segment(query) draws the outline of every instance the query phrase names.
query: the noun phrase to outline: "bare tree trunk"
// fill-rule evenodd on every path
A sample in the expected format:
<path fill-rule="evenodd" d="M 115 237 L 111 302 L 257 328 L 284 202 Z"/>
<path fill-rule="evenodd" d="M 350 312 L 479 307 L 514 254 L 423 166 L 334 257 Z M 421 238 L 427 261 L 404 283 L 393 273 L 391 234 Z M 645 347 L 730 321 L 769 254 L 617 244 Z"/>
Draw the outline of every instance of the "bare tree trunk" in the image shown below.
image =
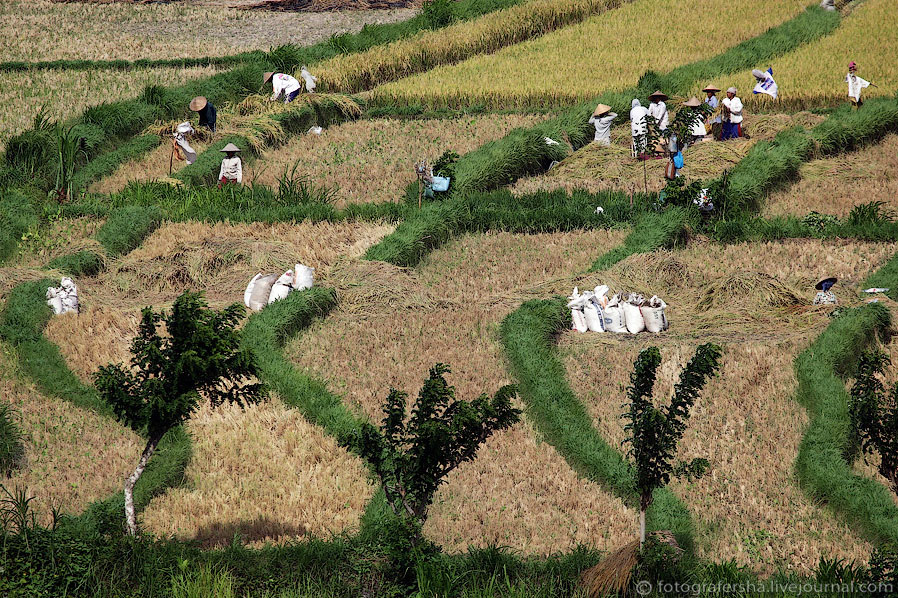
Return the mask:
<path fill-rule="evenodd" d="M 640 535 L 640 549 L 644 545 L 646 536 L 646 523 L 645 521 L 646 509 L 641 507 L 640 512 L 640 527 L 639 531 Z"/>
<path fill-rule="evenodd" d="M 154 453 L 161 437 L 150 437 L 137 466 L 130 476 L 126 479 L 124 487 L 124 495 L 126 522 L 128 534 L 132 536 L 136 536 L 137 532 L 136 518 L 133 499 L 133 489 L 146 467 L 148 461 Z"/>

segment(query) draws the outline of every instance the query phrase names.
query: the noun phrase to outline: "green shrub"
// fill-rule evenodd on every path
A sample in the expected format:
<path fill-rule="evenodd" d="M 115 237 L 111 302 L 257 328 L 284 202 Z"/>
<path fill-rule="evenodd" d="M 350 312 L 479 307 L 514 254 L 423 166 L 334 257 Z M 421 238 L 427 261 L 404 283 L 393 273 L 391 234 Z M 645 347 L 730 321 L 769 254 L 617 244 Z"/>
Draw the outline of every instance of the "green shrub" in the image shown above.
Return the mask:
<path fill-rule="evenodd" d="M 59 257 L 51 261 L 47 267 L 58 269 L 67 275 L 75 277 L 84 276 L 94 276 L 100 273 L 105 268 L 105 260 L 103 256 L 88 250 L 84 250 L 76 253 Z"/>
<path fill-rule="evenodd" d="M 117 257 L 128 253 L 139 246 L 142 241 L 157 228 L 161 220 L 161 213 L 156 207 L 129 206 L 112 212 L 107 220 L 97 233 L 96 238 L 104 248 L 108 255 L 112 257 Z"/>
<path fill-rule="evenodd" d="M 11 410 L 8 404 L 0 403 L 0 477 L 11 477 L 12 473 L 21 467 L 24 461 L 25 453 L 22 435 L 12 418 Z"/>

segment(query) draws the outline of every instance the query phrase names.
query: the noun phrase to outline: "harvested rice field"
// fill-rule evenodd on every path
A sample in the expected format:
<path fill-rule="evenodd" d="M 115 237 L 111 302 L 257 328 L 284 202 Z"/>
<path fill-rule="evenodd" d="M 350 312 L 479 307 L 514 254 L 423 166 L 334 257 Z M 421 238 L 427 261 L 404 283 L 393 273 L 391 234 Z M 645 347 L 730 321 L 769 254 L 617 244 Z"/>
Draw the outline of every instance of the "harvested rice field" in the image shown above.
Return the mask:
<path fill-rule="evenodd" d="M 514 128 L 532 126 L 547 117 L 539 115 L 489 115 L 444 119 L 410 120 L 377 119 L 350 122 L 326 129 L 321 135 L 307 135 L 296 138 L 284 147 L 265 153 L 260 161 L 255 164 L 249 180 L 276 187 L 281 176 L 295 172 L 296 176 L 306 177 L 316 184 L 333 188 L 338 205 L 402 200 L 408 183 L 415 181 L 414 164 L 424 158 L 432 164 L 447 148 L 463 155 L 488 142 L 502 137 Z"/>
<path fill-rule="evenodd" d="M 869 146 L 859 151 L 830 158 L 814 160 L 802 165 L 799 172 L 801 180 L 787 189 L 768 195 L 764 211 L 767 216 L 794 215 L 801 217 L 812 211 L 846 217 L 854 206 L 874 201 L 882 202 L 887 209 L 898 210 L 898 135 L 892 134 L 883 139 L 881 143 Z"/>
<path fill-rule="evenodd" d="M 40 524 L 50 524 L 54 507 L 64 514 L 76 515 L 93 502 L 105 499 L 119 490 L 126 474 L 134 468 L 134 455 L 139 454 L 143 444 L 138 436 L 112 420 L 73 406 L 64 400 L 43 396 L 32 383 L 23 380 L 24 373 L 19 370 L 14 351 L 7 343 L 0 343 L 0 397 L 10 407 L 13 420 L 24 437 L 25 466 L 14 472 L 11 478 L 0 478 L 0 484 L 11 492 L 19 488 L 34 498 L 31 504 Z"/>
<path fill-rule="evenodd" d="M 663 360 L 655 390 L 656 401 L 668 401 L 680 370 L 699 344 L 713 340 L 725 348 L 719 376 L 711 381 L 695 405 L 680 450 L 680 458 L 706 457 L 712 464 L 708 474 L 695 482 L 674 481 L 670 488 L 685 502 L 696 522 L 699 554 L 717 561 L 733 559 L 766 576 L 781 567 L 806 573 L 814 569 L 821 557 L 863 560 L 872 548 L 833 512 L 813 502 L 796 482 L 793 463 L 808 420 L 805 408 L 791 398 L 797 386 L 791 363 L 829 325 L 828 308 L 811 306 L 814 282 L 825 275 L 839 277 L 836 293 L 842 304 L 860 304 L 856 291 L 867 275 L 889 259 L 897 247 L 893 244 L 792 241 L 779 243 L 745 244 L 723 247 L 698 243 L 683 250 L 633 256 L 606 271 L 581 278 L 581 288 L 602 284 L 659 295 L 667 301 L 671 330 L 659 335 L 612 335 L 564 333 L 558 342 L 570 384 L 591 413 L 602 436 L 618 447 L 625 437 L 621 416 L 627 379 L 639 350 L 652 345 L 660 346 Z"/>
<path fill-rule="evenodd" d="M 715 55 L 796 15 L 808 6 L 807 0 L 749 0 L 736 4 L 723 0 L 708 0 L 702 4 L 702 15 L 727 14 L 726 18 L 701 20 L 701 35 L 696 28 L 695 18 L 673 19 L 658 28 L 656 16 L 679 13 L 683 9 L 678 0 L 636 0 L 617 9 L 590 18 L 576 25 L 485 55 L 476 56 L 455 65 L 438 67 L 426 72 L 375 88 L 371 93 L 380 102 L 391 104 L 416 104 L 457 107 L 482 103 L 492 107 L 563 105 L 591 99 L 605 91 L 622 90 L 634 85 L 647 70 L 666 72 L 680 65 Z"/>
<path fill-rule="evenodd" d="M 322 379 L 353 409 L 379 422 L 382 403 L 392 386 L 408 392 L 414 397 L 434 363 L 447 363 L 454 369 L 449 377 L 459 397 L 470 400 L 484 393 L 493 394 L 503 385 L 512 382 L 505 370 L 503 353 L 496 337 L 500 320 L 524 300 L 565 289 L 571 273 L 585 269 L 596 252 L 619 243 L 625 232 L 598 231 L 524 236 L 505 234 L 466 236 L 431 254 L 421 266 L 410 271 L 379 262 L 347 264 L 345 271 L 334 269 L 324 283 L 336 287 L 340 301 L 337 310 L 288 345 L 286 353 L 296 363 Z M 459 467 L 437 493 L 424 534 L 451 552 L 463 552 L 470 546 L 504 545 L 528 554 L 546 554 L 569 549 L 579 543 L 610 550 L 628 539 L 635 525 L 635 513 L 597 485 L 579 478 L 549 444 L 543 443 L 526 418 L 511 429 L 494 435 L 481 449 L 477 459 Z"/>
<path fill-rule="evenodd" d="M 92 184 L 89 190 L 94 193 L 109 194 L 118 192 L 125 188 L 128 183 L 135 181 L 174 181 L 169 177 L 186 166 L 186 162 L 171 158 L 172 147 L 168 141 L 160 142 L 160 145 L 143 156 L 121 164 L 113 173 Z M 191 141 L 191 145 L 198 155 L 207 149 L 209 144 L 201 142 Z"/>
<path fill-rule="evenodd" d="M 0 56 L 9 61 L 45 61 L 74 59 L 109 60 L 164 59 L 229 55 L 250 50 L 264 50 L 288 43 L 310 45 L 329 38 L 333 34 L 359 31 L 364 24 L 393 22 L 409 18 L 414 13 L 410 9 L 349 11 L 330 13 L 299 13 L 238 10 L 232 2 L 178 2 L 64 3 L 45 0 L 4 0 L 0 5 L 0 30 L 17 32 L 0 40 Z M 49 30 L 56 39 L 64 39 L 67 43 L 46 43 Z"/>
<path fill-rule="evenodd" d="M 665 186 L 664 171 L 667 159 L 660 159 L 644 161 L 632 157 L 630 146 L 632 139 L 629 126 L 612 128 L 612 143 L 610 147 L 591 143 L 570 155 L 549 171 L 543 174 L 519 179 L 511 188 L 515 194 L 524 194 L 539 191 L 586 189 L 591 192 L 613 189 L 635 192 L 646 190 L 658 192 Z M 739 162 L 757 141 L 773 139 L 780 131 L 796 126 L 810 127 L 822 121 L 823 117 L 806 112 L 791 115 L 746 115 L 744 130 L 747 137 L 721 142 L 709 139 L 690 146 L 684 153 L 685 163 L 679 174 L 688 180 L 716 178 Z M 616 119 L 628 122 L 625 114 Z"/>

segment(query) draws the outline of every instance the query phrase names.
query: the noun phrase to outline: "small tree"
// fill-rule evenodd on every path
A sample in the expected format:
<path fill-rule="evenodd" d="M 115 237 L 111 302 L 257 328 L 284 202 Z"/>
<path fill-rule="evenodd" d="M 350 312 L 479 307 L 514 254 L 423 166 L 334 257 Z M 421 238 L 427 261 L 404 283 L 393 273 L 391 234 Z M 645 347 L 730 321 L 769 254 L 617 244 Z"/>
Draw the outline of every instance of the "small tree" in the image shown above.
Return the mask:
<path fill-rule="evenodd" d="M 392 511 L 408 526 L 412 545 L 417 546 L 421 538 L 421 530 L 434 495 L 449 473 L 464 462 L 473 460 L 481 444 L 495 432 L 510 427 L 519 420 L 520 411 L 512 407 L 511 401 L 517 392 L 513 386 L 503 386 L 491 400 L 485 393 L 472 401 L 456 400 L 454 387 L 449 386 L 443 375 L 451 371 L 447 365 L 435 364 L 418 395 L 410 417 L 406 420 L 407 393 L 392 388 L 383 407 L 384 418 L 380 429 L 367 422 L 344 443 L 367 461 L 382 487 Z"/>
<path fill-rule="evenodd" d="M 866 455 L 880 454 L 879 472 L 889 481 L 893 492 L 898 493 L 898 383 L 889 394 L 878 377 L 890 360 L 882 351 L 864 352 L 860 359 L 855 382 L 850 390 L 849 415 L 853 430 L 846 455 L 851 462 L 861 452 Z"/>
<path fill-rule="evenodd" d="M 660 352 L 657 347 L 650 347 L 641 351 L 635 362 L 628 389 L 629 409 L 622 417 L 630 421 L 624 426 L 629 435 L 625 442 L 630 444 L 628 455 L 633 458 L 635 469 L 635 482 L 640 495 L 640 547 L 645 541 L 645 512 L 652 503 L 654 491 L 667 485 L 672 474 L 678 477 L 700 477 L 708 467 L 708 460 L 697 458 L 688 463 L 680 462 L 674 463 L 678 443 L 685 430 L 690 410 L 708 378 L 715 374 L 719 366 L 721 351 L 719 346 L 709 343 L 698 347 L 695 354 L 681 374 L 669 405 L 656 408 L 652 402 L 652 394 L 656 377 L 656 371 L 661 362 Z"/>
<path fill-rule="evenodd" d="M 248 382 L 257 374 L 250 352 L 240 349 L 240 334 L 235 328 L 244 313 L 242 305 L 234 304 L 219 312 L 208 308 L 202 294 L 187 291 L 176 299 L 170 314 L 144 309 L 137 336 L 132 343 L 131 369 L 118 364 L 103 366 L 93 375 L 98 392 L 108 403 L 120 421 L 135 431 L 146 435 L 147 441 L 136 468 L 124 483 L 126 523 L 129 534 L 136 535 L 137 531 L 133 500 L 133 489 L 165 433 L 186 421 L 205 398 L 215 407 L 225 402 L 241 405 L 256 403 L 264 397 L 262 384 Z M 164 337 L 159 331 L 159 322 L 164 322 L 167 333 Z"/>

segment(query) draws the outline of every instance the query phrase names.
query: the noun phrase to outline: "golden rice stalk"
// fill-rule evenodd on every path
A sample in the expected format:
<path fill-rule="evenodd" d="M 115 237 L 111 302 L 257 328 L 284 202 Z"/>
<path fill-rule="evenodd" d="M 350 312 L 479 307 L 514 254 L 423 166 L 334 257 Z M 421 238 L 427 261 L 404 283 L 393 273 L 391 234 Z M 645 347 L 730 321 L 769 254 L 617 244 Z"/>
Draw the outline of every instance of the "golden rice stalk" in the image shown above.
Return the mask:
<path fill-rule="evenodd" d="M 262 94 L 253 94 L 248 96 L 236 105 L 236 112 L 241 116 L 248 116 L 264 114 L 278 114 L 301 109 L 306 106 L 315 106 L 331 104 L 336 105 L 345 116 L 352 118 L 359 118 L 362 113 L 362 108 L 354 99 L 349 96 L 341 94 L 314 94 L 302 93 L 293 101 L 286 104 L 282 101 L 271 101 L 270 96 Z"/>
<path fill-rule="evenodd" d="M 629 586 L 633 571 L 638 561 L 639 541 L 635 540 L 623 546 L 600 561 L 597 565 L 586 570 L 581 577 L 581 585 L 586 591 L 589 598 L 603 598 L 610 595 L 622 595 Z"/>
<path fill-rule="evenodd" d="M 156 121 L 145 129 L 142 134 L 145 135 L 156 135 L 162 138 L 170 138 L 176 131 L 177 126 L 183 121 L 173 120 L 171 121 Z M 192 138 L 204 143 L 211 143 L 213 137 L 213 133 L 205 127 L 196 127 Z"/>
<path fill-rule="evenodd" d="M 721 278 L 716 279 L 706 285 L 701 292 L 701 297 L 697 305 L 698 309 L 709 309 L 715 307 L 722 307 L 736 303 L 744 306 L 751 305 L 759 307 L 787 307 L 805 305 L 809 303 L 802 293 L 770 275 L 758 272 L 738 272 Z"/>

